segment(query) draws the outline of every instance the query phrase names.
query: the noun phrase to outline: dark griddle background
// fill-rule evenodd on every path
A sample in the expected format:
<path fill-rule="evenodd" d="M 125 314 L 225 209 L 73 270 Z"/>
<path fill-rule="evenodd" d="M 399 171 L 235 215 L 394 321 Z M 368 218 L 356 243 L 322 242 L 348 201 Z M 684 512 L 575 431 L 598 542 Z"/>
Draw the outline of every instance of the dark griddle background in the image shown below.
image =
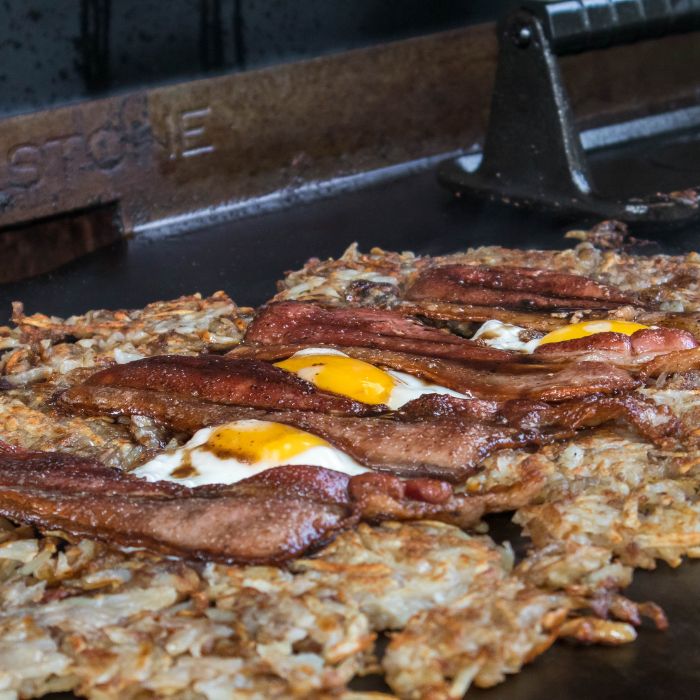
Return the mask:
<path fill-rule="evenodd" d="M 258 305 L 274 293 L 274 283 L 286 270 L 297 268 L 311 256 L 337 256 L 354 240 L 365 250 L 372 246 L 429 253 L 450 252 L 470 245 L 493 244 L 521 247 L 569 247 L 561 234 L 572 227 L 530 214 L 455 201 L 437 186 L 432 171 L 372 188 L 270 214 L 214 226 L 176 237 L 156 239 L 143 237 L 106 249 L 40 278 L 0 287 L 0 323 L 7 322 L 10 299 L 23 299 L 29 312 L 40 311 L 63 315 L 100 307 L 129 308 L 195 291 L 209 293 L 222 288 L 242 305 Z M 700 686 L 700 563 L 690 563 L 674 571 L 662 565 L 656 573 L 637 572 L 629 595 L 636 600 L 654 600 L 665 607 L 672 625 L 665 634 L 645 626 L 637 643 L 614 649 L 583 648 L 561 643 L 521 673 L 491 691 L 472 691 L 471 696 L 498 700 L 540 700 L 545 696 L 561 700 L 615 700 L 626 698 L 696 700 Z M 642 249 L 648 252 L 678 252 L 695 246 L 697 226 L 688 231 L 667 234 L 657 243 Z M 504 519 L 496 519 L 496 534 L 504 530 Z M 362 687 L 378 687 L 373 679 L 364 679 Z"/>
<path fill-rule="evenodd" d="M 22 282 L 0 285 L 0 324 L 8 322 L 11 300 L 23 300 L 27 311 L 62 315 L 74 314 L 93 308 L 135 308 L 155 300 L 166 299 L 197 291 L 207 294 L 223 288 L 241 305 L 259 305 L 275 293 L 275 283 L 286 271 L 296 269 L 312 256 L 323 258 L 339 255 L 355 240 L 363 251 L 377 245 L 389 250 L 410 250 L 425 254 L 449 253 L 464 247 L 491 244 L 525 248 L 567 248 L 573 244 L 562 233 L 587 222 L 557 222 L 545 216 L 483 204 L 456 200 L 436 184 L 434 172 L 429 171 L 360 190 L 266 214 L 201 228 L 178 236 L 137 236 L 71 263 L 54 272 Z M 666 233 L 656 244 L 643 247 L 641 252 L 679 252 L 696 248 L 700 224 L 693 224 L 690 229 Z"/>
<path fill-rule="evenodd" d="M 259 305 L 275 293 L 275 282 L 288 270 L 299 268 L 308 258 L 337 256 L 355 240 L 364 251 L 373 246 L 426 253 L 444 253 L 463 247 L 491 242 L 512 246 L 567 245 L 560 236 L 561 227 L 537 217 L 480 207 L 465 208 L 437 185 L 432 171 L 382 185 L 264 215 L 201 228 L 186 234 L 159 238 L 140 236 L 100 251 L 46 275 L 0 287 L 0 323 L 7 322 L 10 300 L 24 300 L 28 312 L 38 311 L 60 315 L 78 313 L 91 308 L 134 308 L 159 299 L 166 299 L 196 291 L 206 294 L 223 288 L 241 305 Z"/>
<path fill-rule="evenodd" d="M 228 71 L 243 71 L 306 58 L 310 58 L 492 20 L 499 16 L 512 0 L 441 0 L 432 3 L 421 0 L 353 0 L 349 2 L 328 2 L 324 0 L 153 0 L 84 0 L 69 2 L 50 0 L 4 0 L 0 9 L 0 115 L 14 114 L 141 87 L 197 78 Z"/>

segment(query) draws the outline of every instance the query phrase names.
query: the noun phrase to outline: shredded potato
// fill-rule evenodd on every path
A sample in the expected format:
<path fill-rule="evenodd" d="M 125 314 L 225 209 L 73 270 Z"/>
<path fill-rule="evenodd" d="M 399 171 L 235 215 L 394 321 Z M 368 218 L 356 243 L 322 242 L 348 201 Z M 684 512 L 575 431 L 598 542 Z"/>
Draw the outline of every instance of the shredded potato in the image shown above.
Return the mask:
<path fill-rule="evenodd" d="M 631 583 L 634 567 L 653 568 L 659 559 L 677 567 L 684 557 L 700 557 L 700 388 L 696 373 L 664 375 L 639 393 L 671 408 L 684 430 L 678 445 L 655 446 L 616 424 L 532 451 L 506 449 L 484 460 L 481 471 L 456 488 L 466 494 L 500 494 L 535 477 L 543 484 L 514 515 L 531 548 L 517 561 L 509 544 L 498 545 L 490 536 L 436 522 L 365 524 L 342 535 L 313 556 L 292 562 L 288 567 L 193 565 L 139 551 L 119 551 L 89 540 L 72 540 L 60 532 L 42 533 L 0 518 L 0 699 L 11 700 L 64 691 L 99 700 L 166 697 L 195 700 L 291 698 L 377 700 L 394 696 L 349 690 L 348 683 L 360 675 L 380 672 L 400 699 L 459 699 L 471 686 L 490 687 L 516 672 L 559 639 L 616 645 L 633 641 L 642 614 L 664 628 L 664 613 L 651 603 L 635 604 L 620 593 Z M 182 440 L 144 417 L 121 420 L 70 416 L 56 410 L 52 397 L 103 366 L 166 353 L 188 355 L 227 350 L 239 343 L 252 314 L 220 292 L 208 298 L 194 295 L 132 311 L 92 311 L 65 320 L 15 309 L 14 326 L 0 328 L 0 439 L 26 449 L 66 451 L 127 470 Z M 700 259 L 697 255 L 637 257 L 603 246 L 595 236 L 577 231 L 578 245 L 566 251 L 520 251 L 488 246 L 441 258 L 436 262 L 540 267 L 580 274 L 639 294 L 663 312 L 686 312 L 682 326 L 696 332 L 695 312 L 700 310 Z M 277 299 L 392 307 L 413 277 L 433 259 L 375 249 L 364 255 L 353 245 L 339 260 L 314 260 L 279 283 Z M 610 315 L 625 320 L 632 312 L 622 307 Z M 389 638 L 385 654 L 377 641 Z"/>

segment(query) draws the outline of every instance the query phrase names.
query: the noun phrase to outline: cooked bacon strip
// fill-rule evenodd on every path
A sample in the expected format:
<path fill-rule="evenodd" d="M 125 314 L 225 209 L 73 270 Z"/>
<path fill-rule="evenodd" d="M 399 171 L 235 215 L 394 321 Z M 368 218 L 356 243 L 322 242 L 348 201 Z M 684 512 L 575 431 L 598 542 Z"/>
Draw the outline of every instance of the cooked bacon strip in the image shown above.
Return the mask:
<path fill-rule="evenodd" d="M 505 266 L 495 267 L 483 265 L 466 265 L 454 264 L 431 268 L 432 271 L 439 271 L 466 285 L 472 285 L 501 290 L 528 291 L 555 297 L 585 299 L 610 300 L 620 303 L 629 303 L 631 298 L 620 290 L 604 285 L 583 276 L 534 268 Z"/>
<path fill-rule="evenodd" d="M 519 504 L 522 500 L 522 493 L 485 494 L 476 498 L 464 495 L 454 495 L 452 486 L 446 482 L 433 479 L 401 479 L 390 474 L 370 472 L 352 477 L 337 471 L 314 467 L 289 465 L 268 470 L 234 485 L 236 495 L 256 495 L 262 484 L 273 492 L 280 489 L 284 494 L 354 506 L 362 519 L 376 521 L 389 518 L 404 520 L 439 517 L 464 526 L 476 523 L 488 508 L 508 507 L 512 501 Z M 533 472 L 528 480 L 528 493 L 533 494 L 538 485 L 538 476 Z M 233 487 L 221 485 L 207 488 L 217 493 L 226 491 Z"/>
<path fill-rule="evenodd" d="M 597 394 L 610 394 L 635 388 L 640 383 L 624 369 L 600 362 L 580 362 L 566 366 L 508 363 L 499 366 L 497 370 L 488 372 L 472 368 L 462 363 L 448 360 L 430 360 L 405 353 L 379 352 L 364 348 L 344 349 L 351 356 L 412 374 L 476 398 L 499 401 L 517 398 L 554 402 Z"/>
<path fill-rule="evenodd" d="M 669 374 L 680 373 L 700 369 L 700 348 L 698 347 L 692 349 L 673 352 L 666 354 L 660 355 L 643 365 L 640 374 L 641 378 L 653 378 L 658 377 L 663 374 Z"/>
<path fill-rule="evenodd" d="M 479 364 L 490 365 L 517 359 L 517 354 L 484 346 L 442 330 L 426 326 L 404 315 L 392 311 L 361 308 L 346 308 L 328 309 L 307 302 L 278 302 L 263 307 L 249 327 L 244 342 L 249 345 L 295 344 L 316 345 L 358 346 L 408 352 L 421 355 L 463 360 Z"/>
<path fill-rule="evenodd" d="M 491 426 L 476 422 L 450 418 L 436 418 L 430 421 L 415 422 L 373 418 L 339 418 L 307 413 L 286 415 L 282 422 L 289 422 L 300 428 L 321 436 L 365 465 L 379 471 L 388 471 L 401 477 L 430 477 L 452 482 L 460 482 L 476 471 L 481 461 L 489 454 L 500 449 L 539 443 L 539 435 L 513 430 L 506 427 Z M 274 414 L 267 419 L 276 419 Z"/>
<path fill-rule="evenodd" d="M 698 343 L 693 334 L 685 330 L 670 328 L 649 328 L 635 332 L 630 338 L 632 345 L 632 350 L 635 355 L 646 355 L 651 353 L 664 354 L 677 351 L 692 349 L 698 347 Z"/>
<path fill-rule="evenodd" d="M 403 421 L 386 418 L 330 416 L 313 412 L 289 411 L 270 412 L 249 408 L 218 405 L 153 391 L 82 385 L 67 390 L 60 398 L 60 402 L 71 409 L 91 413 L 115 415 L 146 415 L 178 431 L 191 433 L 202 427 L 244 419 L 257 419 L 285 423 L 318 435 L 345 452 L 367 467 L 405 477 L 427 477 L 459 482 L 474 472 L 485 457 L 498 449 L 538 443 L 541 438 L 535 433 L 459 419 L 438 417 L 430 421 Z"/>
<path fill-rule="evenodd" d="M 578 356 L 594 353 L 602 353 L 626 362 L 631 361 L 632 351 L 632 343 L 629 335 L 613 332 L 603 332 L 592 335 L 554 343 L 546 343 L 535 348 L 533 355 L 548 360 L 563 360 L 574 359 Z"/>
<path fill-rule="evenodd" d="M 0 441 L 0 487 L 11 486 L 19 488 L 35 488 L 40 484 L 44 489 L 88 494 L 92 493 L 108 495 L 128 495 L 159 498 L 171 498 L 185 495 L 190 490 L 175 483 L 162 481 L 152 482 L 131 476 L 127 473 L 103 465 L 95 460 L 59 452 L 34 452 L 21 449 Z"/>
<path fill-rule="evenodd" d="M 151 483 L 107 467 L 98 462 L 58 453 L 22 453 L 0 450 L 0 514 L 16 521 L 35 525 L 43 529 L 59 529 L 71 535 L 89 537 L 122 547 L 142 547 L 150 551 L 189 559 L 230 563 L 275 563 L 300 555 L 356 522 L 356 509 L 348 504 L 324 500 L 323 490 L 318 498 L 300 496 L 292 489 L 285 492 L 278 483 L 272 487 L 261 479 L 237 489 L 236 484 L 223 490 L 209 487 L 191 489 L 164 482 Z"/>
<path fill-rule="evenodd" d="M 436 417 L 459 416 L 465 419 L 491 424 L 505 425 L 506 421 L 503 417 L 501 411 L 503 404 L 498 402 L 480 399 L 464 399 L 443 394 L 425 394 L 403 405 L 397 412 L 401 418 L 409 420 L 430 420 Z"/>
<path fill-rule="evenodd" d="M 693 335 L 687 331 L 669 328 L 651 328 L 638 330 L 630 336 L 614 332 L 605 332 L 571 340 L 544 344 L 535 349 L 533 356 L 556 361 L 569 361 L 583 355 L 604 359 L 617 364 L 630 365 L 641 360 L 648 360 L 651 356 L 695 348 L 699 345 Z"/>
<path fill-rule="evenodd" d="M 662 444 L 666 439 L 677 435 L 681 424 L 673 415 L 669 408 L 634 395 L 627 395 L 619 397 L 588 397 L 580 401 L 565 402 L 552 405 L 535 402 L 513 401 L 505 403 L 500 410 L 508 425 L 524 430 L 539 430 L 545 432 L 551 430 L 553 434 L 560 438 L 572 436 L 579 428 L 592 427 L 615 420 L 622 420 L 637 430 L 642 436 L 655 443 Z"/>
<path fill-rule="evenodd" d="M 448 321 L 465 322 L 470 321 L 482 323 L 492 319 L 533 330 L 544 332 L 549 332 L 561 327 L 567 323 L 566 319 L 555 317 L 543 312 L 514 311 L 497 307 L 452 303 L 450 302 L 421 300 L 423 301 L 401 301 L 395 310 L 408 315 L 428 318 L 437 321 Z M 603 311 L 595 314 L 586 314 L 586 319 L 597 319 L 607 317 Z"/>
<path fill-rule="evenodd" d="M 308 381 L 265 362 L 208 355 L 195 357 L 172 355 L 150 357 L 125 364 L 112 366 L 93 375 L 87 380 L 88 384 L 96 386 L 112 386 L 159 390 L 190 396 L 217 403 L 239 405 L 276 410 L 289 409 L 318 411 L 346 415 L 368 415 L 388 410 L 383 406 L 371 406 L 340 396 L 321 391 Z"/>
<path fill-rule="evenodd" d="M 438 358 L 429 358 L 421 355 L 362 347 L 345 346 L 338 348 L 350 356 L 377 365 L 405 372 L 476 398 L 500 401 L 517 398 L 547 401 L 558 401 L 596 394 L 606 394 L 633 389 L 640 384 L 624 369 L 600 362 L 582 362 L 564 366 L 556 364 L 528 364 L 524 362 L 509 362 L 500 364 L 494 370 L 477 369 L 462 362 Z M 265 347 L 241 346 L 231 351 L 234 355 L 273 360 L 289 356 L 307 344 L 295 346 L 269 346 Z"/>
<path fill-rule="evenodd" d="M 553 404 L 528 400 L 512 400 L 499 404 L 494 402 L 465 399 L 446 395 L 428 394 L 408 403 L 401 408 L 400 415 L 409 420 L 429 420 L 436 416 L 456 416 L 495 425 L 507 426 L 523 431 L 539 431 L 544 441 L 572 437 L 577 430 L 620 419 L 632 426 L 642 435 L 653 442 L 662 443 L 665 439 L 678 433 L 681 424 L 674 417 L 669 408 L 638 396 L 631 395 L 607 397 L 593 396 Z"/>
<path fill-rule="evenodd" d="M 402 480 L 387 474 L 369 473 L 353 477 L 319 467 L 289 466 L 274 468 L 233 485 L 204 486 L 192 489 L 169 482 L 149 482 L 91 460 L 64 453 L 15 451 L 0 441 L 0 515 L 47 530 L 59 529 L 70 535 L 93 538 L 118 547 L 141 547 L 152 552 L 191 560 L 246 564 L 279 563 L 310 551 L 360 519 L 378 521 L 388 518 L 402 520 L 439 519 L 465 527 L 473 525 L 487 512 L 511 510 L 530 502 L 545 481 L 536 469 L 525 469 L 523 481 L 514 487 L 474 496 L 455 494 L 447 483 L 428 479 Z"/>
<path fill-rule="evenodd" d="M 387 519 L 402 520 L 435 519 L 457 525 L 464 528 L 474 526 L 487 513 L 511 511 L 529 504 L 543 488 L 546 479 L 535 463 L 523 465 L 523 479 L 511 487 L 496 487 L 492 491 L 473 495 L 448 491 L 444 482 L 422 479 L 402 480 L 387 474 L 366 474 L 353 477 L 350 481 L 349 487 L 352 498 L 358 504 L 364 520 L 378 521 Z"/>
<path fill-rule="evenodd" d="M 573 309 L 606 309 L 636 302 L 631 296 L 587 278 L 571 274 L 526 268 L 461 265 L 447 265 L 425 269 L 406 292 L 405 299 L 414 301 L 432 300 L 475 305 L 554 310 Z"/>

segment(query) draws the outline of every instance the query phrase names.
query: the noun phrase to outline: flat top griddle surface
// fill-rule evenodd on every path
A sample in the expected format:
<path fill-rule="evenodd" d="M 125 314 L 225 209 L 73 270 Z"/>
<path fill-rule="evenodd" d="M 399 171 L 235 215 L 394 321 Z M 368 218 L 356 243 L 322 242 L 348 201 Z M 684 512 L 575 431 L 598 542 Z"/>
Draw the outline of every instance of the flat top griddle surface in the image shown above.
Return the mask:
<path fill-rule="evenodd" d="M 472 245 L 495 244 L 525 248 L 543 247 L 564 248 L 573 243 L 562 238 L 562 232 L 576 227 L 526 213 L 455 201 L 435 184 L 433 173 L 425 173 L 369 189 L 265 215 L 204 228 L 191 233 L 159 239 L 137 238 L 101 251 L 40 278 L 0 287 L 0 325 L 9 319 L 9 301 L 24 300 L 27 311 L 66 315 L 94 308 L 137 308 L 149 302 L 198 291 L 206 294 L 223 288 L 241 305 L 258 305 L 275 293 L 274 282 L 287 270 L 299 267 L 310 257 L 338 256 L 354 240 L 365 250 L 373 246 L 424 253 L 447 253 Z M 688 563 L 675 571 L 662 564 L 656 572 L 637 572 L 628 594 L 635 600 L 654 600 L 665 608 L 672 626 L 666 633 L 643 627 L 636 643 L 613 649 L 580 647 L 561 643 L 499 687 L 486 691 L 471 690 L 470 696 L 495 700 L 615 700 L 626 698 L 696 700 L 700 687 L 700 562 Z M 700 249 L 700 226 L 668 234 L 653 244 L 639 249 L 646 254 Z M 493 523 L 496 537 L 514 535 L 498 517 Z M 363 679 L 357 687 L 383 689 L 375 679 Z"/>
<path fill-rule="evenodd" d="M 25 301 L 26 311 L 68 315 L 94 308 L 137 308 L 148 303 L 198 291 L 206 294 L 223 288 L 241 305 L 258 305 L 273 296 L 276 281 L 288 270 L 299 268 L 309 257 L 336 257 L 355 240 L 363 251 L 377 245 L 389 250 L 410 250 L 425 254 L 448 253 L 471 246 L 494 244 L 524 248 L 567 248 L 576 243 L 562 238 L 565 231 L 594 222 L 560 223 L 541 215 L 484 204 L 455 200 L 436 184 L 434 172 L 426 172 L 374 187 L 264 215 L 201 228 L 186 234 L 159 238 L 140 236 L 91 254 L 52 273 L 18 283 L 0 285 L 0 324 L 8 322 L 11 300 Z M 700 222 L 685 230 L 665 234 L 658 244 L 639 249 L 645 254 L 700 249 Z"/>

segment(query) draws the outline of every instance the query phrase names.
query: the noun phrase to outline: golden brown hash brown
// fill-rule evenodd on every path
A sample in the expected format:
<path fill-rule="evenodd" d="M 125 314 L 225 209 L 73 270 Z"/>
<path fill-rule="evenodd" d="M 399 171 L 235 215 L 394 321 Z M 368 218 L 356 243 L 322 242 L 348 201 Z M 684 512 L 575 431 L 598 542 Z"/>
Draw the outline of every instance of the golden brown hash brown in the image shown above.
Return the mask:
<path fill-rule="evenodd" d="M 683 557 L 700 557 L 700 394 L 697 371 L 678 374 L 667 372 L 638 392 L 670 408 L 683 424 L 680 440 L 661 445 L 649 443 L 624 426 L 616 424 L 533 450 L 505 450 L 486 458 L 482 470 L 457 488 L 469 494 L 498 494 L 534 479 L 539 486 L 513 516 L 532 544 L 526 556 L 517 562 L 509 545 L 494 543 L 484 522 L 472 533 L 438 522 L 362 524 L 313 555 L 283 569 L 266 566 L 191 565 L 139 551 L 118 551 L 89 540 L 71 540 L 60 532 L 44 533 L 0 519 L 0 700 L 34 697 L 61 690 L 100 700 L 168 697 L 196 700 L 291 698 L 369 700 L 392 696 L 350 690 L 348 684 L 359 675 L 381 673 L 398 698 L 459 699 L 471 685 L 488 688 L 514 673 L 560 638 L 616 644 L 633 641 L 641 614 L 664 626 L 663 613 L 651 603 L 636 604 L 621 595 L 637 567 L 652 568 L 659 559 L 677 567 Z M 64 320 L 37 314 L 26 316 L 17 304 L 12 327 L 0 327 L 0 439 L 22 448 L 61 451 L 91 457 L 127 471 L 181 440 L 146 418 L 72 417 L 56 409 L 53 396 L 99 368 L 157 354 L 191 354 L 226 351 L 239 343 L 252 314 L 220 291 L 208 298 L 194 295 L 132 311 L 93 311 Z M 608 245 L 601 233 L 575 233 L 576 247 L 561 251 L 520 251 L 488 246 L 440 258 L 436 261 L 540 267 L 585 275 L 654 301 L 661 313 L 686 313 L 681 322 L 693 331 L 700 306 L 700 255 L 638 257 Z M 313 261 L 279 282 L 277 299 L 316 300 L 324 303 L 393 306 L 407 283 L 433 259 L 378 250 L 363 255 L 353 246 L 339 260 Z M 611 313 L 623 319 L 633 313 L 624 307 Z M 377 642 L 385 635 L 389 640 L 385 653 Z"/>
<path fill-rule="evenodd" d="M 368 253 L 361 253 L 355 245 L 350 246 L 340 258 L 327 260 L 311 259 L 302 269 L 289 273 L 279 285 L 276 300 L 320 301 L 326 303 L 390 303 L 407 284 L 427 265 L 439 265 L 447 263 L 519 266 L 579 274 L 626 291 L 641 292 L 643 300 L 659 303 L 661 312 L 691 312 L 700 310 L 700 254 L 694 252 L 677 256 L 663 255 L 645 256 L 633 255 L 619 250 L 596 247 L 584 234 L 584 240 L 572 248 L 560 251 L 546 250 L 531 250 L 525 251 L 494 246 L 485 246 L 446 256 L 420 257 L 410 252 L 397 253 L 375 248 Z"/>

